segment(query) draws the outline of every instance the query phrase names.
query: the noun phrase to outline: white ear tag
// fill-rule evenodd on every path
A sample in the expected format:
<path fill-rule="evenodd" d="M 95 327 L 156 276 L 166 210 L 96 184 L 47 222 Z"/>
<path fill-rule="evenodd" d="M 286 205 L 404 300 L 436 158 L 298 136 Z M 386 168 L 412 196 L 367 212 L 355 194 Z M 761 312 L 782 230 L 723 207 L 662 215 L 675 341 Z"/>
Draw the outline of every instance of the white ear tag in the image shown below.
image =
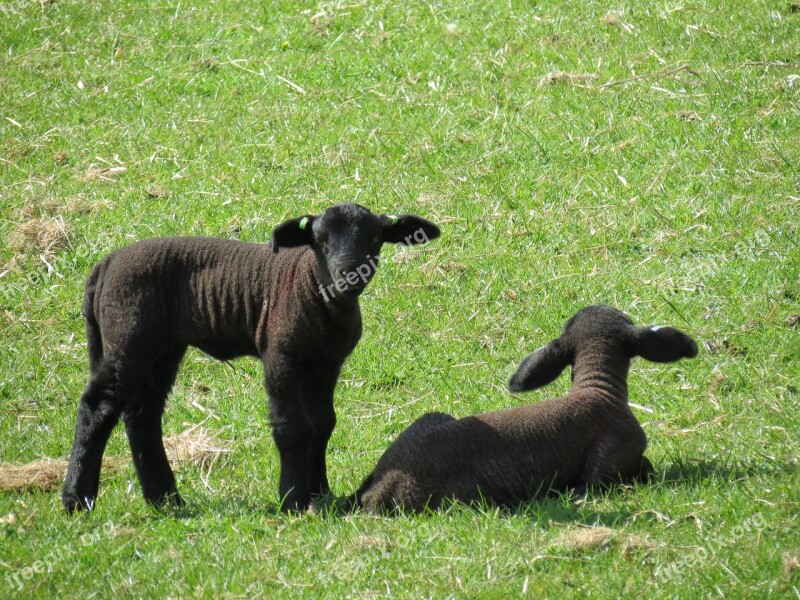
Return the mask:
<path fill-rule="evenodd" d="M 662 327 L 657 325 L 655 326 L 651 326 L 650 329 L 651 331 L 656 332 L 663 328 Z"/>

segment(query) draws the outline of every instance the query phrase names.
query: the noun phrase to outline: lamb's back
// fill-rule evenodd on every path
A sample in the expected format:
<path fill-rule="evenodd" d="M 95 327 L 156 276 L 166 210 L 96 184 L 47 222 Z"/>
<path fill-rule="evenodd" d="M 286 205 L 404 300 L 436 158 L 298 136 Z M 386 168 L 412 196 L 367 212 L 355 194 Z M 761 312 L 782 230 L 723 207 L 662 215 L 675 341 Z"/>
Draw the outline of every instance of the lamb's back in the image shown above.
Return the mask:
<path fill-rule="evenodd" d="M 99 263 L 90 279 L 95 287 L 94 308 L 99 320 L 106 323 L 105 330 L 157 328 L 163 330 L 165 336 L 181 344 L 193 345 L 219 358 L 257 353 L 254 338 L 265 300 L 274 286 L 280 286 L 282 277 L 293 269 L 307 250 L 287 250 L 275 255 L 269 245 L 212 238 L 169 237 L 148 239 L 122 248 L 109 255 Z"/>

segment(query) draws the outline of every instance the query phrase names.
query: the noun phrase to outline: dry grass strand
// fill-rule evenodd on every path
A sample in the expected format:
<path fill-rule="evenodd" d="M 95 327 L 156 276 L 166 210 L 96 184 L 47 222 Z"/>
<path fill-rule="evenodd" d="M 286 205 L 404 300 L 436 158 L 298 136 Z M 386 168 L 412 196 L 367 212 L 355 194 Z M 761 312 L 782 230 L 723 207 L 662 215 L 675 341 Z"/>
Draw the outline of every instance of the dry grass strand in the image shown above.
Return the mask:
<path fill-rule="evenodd" d="M 49 491 L 60 488 L 65 476 L 67 465 L 67 458 L 47 458 L 20 465 L 0 464 L 0 491 L 31 491 L 36 490 Z M 171 465 L 177 469 L 186 466 L 194 466 L 203 467 L 216 461 L 220 455 L 230 451 L 221 447 L 207 430 L 195 428 L 164 439 L 164 445 Z M 103 474 L 115 473 L 128 465 L 129 458 L 108 457 L 103 460 Z"/>

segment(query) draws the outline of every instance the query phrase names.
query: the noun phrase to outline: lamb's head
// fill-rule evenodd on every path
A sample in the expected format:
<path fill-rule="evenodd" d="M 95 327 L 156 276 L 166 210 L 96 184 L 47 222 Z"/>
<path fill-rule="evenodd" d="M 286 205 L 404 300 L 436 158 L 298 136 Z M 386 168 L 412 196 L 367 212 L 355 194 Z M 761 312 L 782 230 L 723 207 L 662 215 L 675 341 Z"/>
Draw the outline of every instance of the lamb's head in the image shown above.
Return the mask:
<path fill-rule="evenodd" d="M 334 297 L 358 297 L 375 274 L 381 248 L 384 243 L 396 243 L 410 245 L 426 243 L 440 235 L 440 230 L 436 225 L 418 216 L 409 214 L 399 215 L 374 214 L 361 205 L 344 203 L 329 208 L 319 215 L 307 215 L 290 220 L 278 226 L 273 233 L 271 243 L 274 253 L 284 247 L 309 246 L 315 252 L 324 285 Z"/>
<path fill-rule="evenodd" d="M 675 328 L 654 326 L 637 327 L 625 313 L 609 306 L 599 305 L 582 309 L 567 321 L 561 336 L 535 351 L 524 359 L 509 382 L 508 389 L 513 392 L 532 390 L 550 383 L 570 364 L 574 367 L 577 354 L 586 347 L 602 348 L 604 353 L 614 355 L 625 361 L 637 356 L 656 362 L 671 362 L 696 356 L 698 351 L 695 341 L 689 336 Z"/>

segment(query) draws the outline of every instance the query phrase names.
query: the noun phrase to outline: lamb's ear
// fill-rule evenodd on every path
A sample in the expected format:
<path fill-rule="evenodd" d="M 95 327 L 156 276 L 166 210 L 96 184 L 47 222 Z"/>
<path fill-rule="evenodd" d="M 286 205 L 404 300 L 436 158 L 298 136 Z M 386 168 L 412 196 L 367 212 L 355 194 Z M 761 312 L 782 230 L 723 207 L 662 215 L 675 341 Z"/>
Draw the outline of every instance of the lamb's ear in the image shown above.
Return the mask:
<path fill-rule="evenodd" d="M 276 227 L 273 232 L 271 240 L 272 251 L 277 253 L 281 247 L 293 247 L 305 245 L 309 245 L 314 241 L 312 228 L 312 224 L 315 217 L 311 215 L 305 215 L 285 222 Z"/>
<path fill-rule="evenodd" d="M 673 362 L 683 358 L 691 358 L 697 355 L 698 351 L 697 345 L 693 339 L 679 330 L 671 327 L 650 326 L 652 327 L 634 327 L 628 342 L 629 349 L 632 355 L 637 355 L 654 362 Z"/>
<path fill-rule="evenodd" d="M 383 225 L 383 241 L 387 243 L 400 243 L 407 245 L 424 244 L 440 236 L 440 229 L 433 223 L 425 219 L 415 215 L 407 214 L 397 216 L 396 215 L 379 215 Z"/>
<path fill-rule="evenodd" d="M 572 361 L 572 353 L 567 343 L 561 338 L 557 338 L 529 355 L 524 359 L 508 383 L 508 389 L 512 392 L 521 392 L 536 389 L 550 383 L 557 378 Z"/>

